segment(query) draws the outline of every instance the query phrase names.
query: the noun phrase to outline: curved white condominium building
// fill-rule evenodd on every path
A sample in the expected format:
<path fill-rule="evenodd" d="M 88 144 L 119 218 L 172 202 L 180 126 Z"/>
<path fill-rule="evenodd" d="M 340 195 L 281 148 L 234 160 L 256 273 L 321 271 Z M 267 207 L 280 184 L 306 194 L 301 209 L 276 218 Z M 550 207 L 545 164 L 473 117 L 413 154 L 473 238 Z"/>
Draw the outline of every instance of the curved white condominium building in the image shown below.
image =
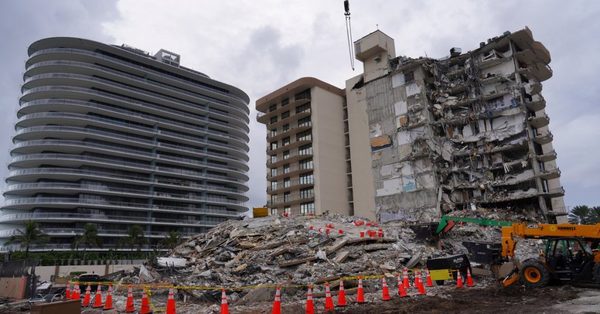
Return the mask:
<path fill-rule="evenodd" d="M 76 237 L 82 234 L 86 223 L 96 223 L 105 250 L 122 248 L 119 244 L 132 225 L 141 225 L 149 242 L 146 249 L 151 249 L 170 231 L 177 231 L 183 236 L 204 232 L 220 222 L 238 217 L 246 208 L 249 117 L 248 96 L 238 88 L 213 80 L 206 75 L 179 65 L 180 55 L 163 50 L 154 55 L 128 46 L 114 46 L 83 39 L 59 37 L 39 40 L 29 47 L 14 139 L 4 204 L 0 218 L 0 240 L 6 240 L 30 220 L 38 223 L 42 231 L 50 237 L 50 242 L 31 250 L 69 250 Z"/>

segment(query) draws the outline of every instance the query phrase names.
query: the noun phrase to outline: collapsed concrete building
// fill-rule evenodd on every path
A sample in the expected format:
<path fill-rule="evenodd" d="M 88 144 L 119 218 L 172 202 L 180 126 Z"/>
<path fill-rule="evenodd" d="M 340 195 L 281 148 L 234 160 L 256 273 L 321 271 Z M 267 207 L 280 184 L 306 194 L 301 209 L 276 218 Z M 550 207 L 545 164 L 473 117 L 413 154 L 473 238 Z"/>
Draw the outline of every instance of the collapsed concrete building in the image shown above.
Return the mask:
<path fill-rule="evenodd" d="M 534 211 L 548 220 L 565 215 L 564 192 L 559 179 L 560 175 L 549 129 L 549 118 L 544 110 L 546 103 L 541 94 L 541 83 L 552 76 L 549 51 L 540 43 L 534 40 L 530 29 L 526 28 L 513 33 L 508 32 L 481 43 L 478 49 L 464 53 L 458 48 L 452 48 L 448 57 L 440 59 L 395 57 L 394 40 L 379 30 L 355 42 L 356 58 L 364 63 L 364 73 L 347 82 L 348 108 L 356 107 L 365 108 L 368 121 L 376 209 L 381 220 L 410 220 L 429 221 L 448 211 L 487 207 Z"/>
<path fill-rule="evenodd" d="M 549 51 L 540 43 L 534 40 L 530 30 L 526 28 L 513 33 L 508 32 L 481 43 L 479 48 L 465 53 L 459 48 L 451 48 L 449 56 L 441 59 L 396 56 L 393 38 L 378 30 L 355 42 L 355 55 L 363 64 L 364 72 L 346 81 L 344 104 L 325 100 L 312 103 L 313 108 L 343 108 L 337 112 L 344 115 L 334 119 L 329 116 L 328 134 L 334 126 L 343 127 L 336 133 L 344 134 L 344 154 L 327 154 L 328 158 L 339 158 L 338 165 L 346 165 L 346 176 L 347 196 L 347 214 L 383 220 L 434 221 L 443 214 L 456 210 L 477 210 L 488 208 L 524 211 L 549 221 L 566 216 L 560 177 L 545 107 L 541 83 L 552 76 Z M 258 119 L 267 125 L 271 133 L 277 132 L 277 113 L 288 105 L 268 95 L 257 101 L 257 109 L 266 114 Z M 293 144 L 268 135 L 269 146 L 284 150 L 292 148 Z M 320 184 L 316 177 L 314 183 L 321 195 L 339 195 L 338 191 L 326 191 L 335 185 Z M 280 181 L 270 171 L 267 176 L 271 185 L 285 184 L 286 178 Z M 323 132 L 308 128 L 314 138 L 321 138 Z M 318 173 L 323 166 L 315 162 L 314 171 Z M 311 152 L 316 161 L 324 153 Z M 317 207 L 317 213 L 332 209 Z M 293 91 L 285 86 L 281 89 L 289 94 Z M 283 113 L 281 119 L 292 119 Z M 265 116 L 275 121 L 266 121 Z M 346 211 L 337 209 L 338 214 Z"/>

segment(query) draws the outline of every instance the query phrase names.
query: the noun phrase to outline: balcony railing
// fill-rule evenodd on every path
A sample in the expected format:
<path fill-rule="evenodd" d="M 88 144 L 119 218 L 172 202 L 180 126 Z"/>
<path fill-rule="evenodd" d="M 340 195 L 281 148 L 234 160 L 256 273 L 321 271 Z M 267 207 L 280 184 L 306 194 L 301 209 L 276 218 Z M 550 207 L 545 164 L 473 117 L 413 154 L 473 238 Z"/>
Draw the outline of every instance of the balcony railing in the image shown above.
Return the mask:
<path fill-rule="evenodd" d="M 30 58 L 47 53 L 54 53 L 58 52 L 60 53 L 81 54 L 105 60 L 132 68 L 155 74 L 163 78 L 167 78 L 171 80 L 177 81 L 186 85 L 196 88 L 199 87 L 185 80 L 172 76 L 165 77 L 165 75 L 157 72 L 147 67 L 140 66 L 101 54 L 85 50 L 72 48 L 49 48 L 37 51 L 30 56 Z M 221 91 L 217 89 L 208 88 L 208 90 L 240 103 L 245 104 L 243 100 L 232 96 L 230 93 Z M 230 103 L 225 101 L 215 99 L 214 103 L 219 103 L 228 107 Z M 247 106 L 244 110 L 237 108 L 236 109 L 247 114 Z M 28 66 L 27 70 L 35 67 L 36 63 L 35 63 Z M 157 82 L 162 85 L 169 86 L 164 84 Z M 201 96 L 194 95 L 196 98 Z M 191 72 L 197 75 L 198 74 L 191 71 Z M 181 66 L 180 69 L 184 69 Z M 241 105 L 240 108 L 244 108 Z"/>

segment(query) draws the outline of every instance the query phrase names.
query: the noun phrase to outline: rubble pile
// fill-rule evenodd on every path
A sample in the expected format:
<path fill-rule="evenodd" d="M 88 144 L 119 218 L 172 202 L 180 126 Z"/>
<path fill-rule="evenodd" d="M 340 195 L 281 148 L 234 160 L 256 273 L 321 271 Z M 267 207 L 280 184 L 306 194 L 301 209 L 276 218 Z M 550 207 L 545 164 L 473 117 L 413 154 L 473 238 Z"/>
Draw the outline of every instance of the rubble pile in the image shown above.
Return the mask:
<path fill-rule="evenodd" d="M 469 253 L 462 243 L 466 241 L 495 243 L 497 244 L 501 243 L 501 229 L 497 227 L 487 227 L 469 223 L 464 224 L 457 224 L 444 239 L 441 240 L 441 245 L 445 250 L 449 250 L 460 253 Z M 482 218 L 500 221 L 506 221 L 536 223 L 542 223 L 543 219 L 537 211 L 533 210 L 525 210 L 517 211 L 504 208 L 478 208 L 475 210 L 470 210 L 454 211 L 447 216 L 458 217 Z M 534 258 L 539 256 L 539 252 L 543 250 L 543 241 L 535 239 L 520 239 L 515 250 L 515 257 L 522 261 L 528 258 Z"/>
<path fill-rule="evenodd" d="M 315 218 L 304 217 L 286 218 L 271 217 L 239 221 L 231 221 L 221 224 L 207 233 L 198 235 L 173 250 L 170 258 L 184 258 L 185 262 L 181 271 L 185 276 L 178 275 L 174 279 L 180 285 L 198 285 L 234 287 L 265 284 L 302 284 L 317 283 L 343 276 L 362 274 L 380 274 L 386 272 L 392 272 L 405 266 L 413 267 L 428 256 L 434 255 L 435 248 L 417 240 L 413 231 L 409 228 L 398 223 L 390 223 L 380 226 L 351 217 L 339 216 L 323 216 Z"/>

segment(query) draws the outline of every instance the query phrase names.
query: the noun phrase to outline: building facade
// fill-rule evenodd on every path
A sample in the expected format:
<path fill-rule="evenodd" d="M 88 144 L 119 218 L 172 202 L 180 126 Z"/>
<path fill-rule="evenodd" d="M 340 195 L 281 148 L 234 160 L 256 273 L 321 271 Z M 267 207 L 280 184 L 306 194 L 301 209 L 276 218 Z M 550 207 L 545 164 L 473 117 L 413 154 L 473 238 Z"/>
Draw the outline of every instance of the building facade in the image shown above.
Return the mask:
<path fill-rule="evenodd" d="M 258 113 L 257 120 L 267 126 L 267 189 L 268 199 L 267 204 L 272 214 L 303 215 L 321 214 L 326 211 L 348 215 L 352 213 L 350 166 L 347 115 L 343 90 L 314 78 L 301 78 L 257 100 L 256 107 Z"/>
<path fill-rule="evenodd" d="M 449 57 L 441 59 L 396 57 L 393 39 L 378 30 L 355 42 L 356 57 L 364 64 L 364 73 L 347 82 L 348 105 L 351 125 L 355 117 L 367 117 L 376 214 L 382 220 L 431 221 L 450 211 L 485 207 L 519 211 L 531 211 L 552 221 L 565 215 L 564 192 L 559 179 L 560 175 L 549 129 L 549 119 L 544 109 L 546 104 L 541 94 L 542 82 L 551 77 L 550 54 L 542 44 L 533 39 L 531 31 L 527 28 L 513 33 L 509 32 L 481 43 L 478 49 L 463 54 L 459 48 L 451 48 Z M 366 193 L 363 197 L 367 203 L 371 196 Z"/>
<path fill-rule="evenodd" d="M 87 222 L 95 224 L 102 242 L 102 249 L 127 249 L 122 243 L 132 225 L 140 225 L 148 242 L 146 249 L 152 249 L 169 231 L 177 231 L 183 236 L 204 232 L 213 226 L 228 219 L 237 219 L 246 206 L 249 117 L 248 96 L 238 88 L 213 80 L 204 74 L 181 66 L 179 55 L 163 50 L 153 56 L 141 50 L 126 46 L 112 46 L 84 39 L 59 37 L 43 39 L 34 43 L 29 47 L 20 102 L 5 196 L 6 201 L 0 217 L 0 239 L 5 240 L 16 233 L 28 221 L 35 221 L 51 241 L 39 250 L 69 250 Z"/>
<path fill-rule="evenodd" d="M 328 210 L 381 220 L 434 221 L 444 214 L 456 210 L 490 208 L 527 213 L 552 221 L 564 221 L 566 212 L 558 167 L 543 96 L 541 83 L 551 77 L 550 54 L 542 44 L 534 40 L 530 30 L 526 28 L 513 33 L 509 32 L 481 43 L 478 49 L 462 53 L 460 48 L 452 48 L 448 57 L 440 59 L 396 56 L 394 40 L 379 29 L 355 42 L 355 55 L 363 64 L 363 73 L 347 80 L 344 93 L 336 91 L 335 101 L 315 99 L 314 91 L 324 84 L 335 90 L 331 85 L 318 81 L 298 87 L 297 81 L 257 101 L 259 121 L 266 124 L 268 135 L 268 181 L 269 206 L 276 212 L 283 210 L 296 214 L 314 213 L 293 208 L 304 201 L 302 191 L 335 197 L 348 202 L 347 208 L 333 203 L 316 203 L 317 214 Z M 296 145 L 315 148 L 309 152 L 314 162 L 310 171 L 314 176 L 308 184 L 289 170 L 310 172 L 290 159 L 293 140 L 303 140 Z M 302 113 L 286 108 L 291 103 L 311 109 L 311 113 Z M 330 138 L 327 145 L 316 148 L 323 136 Z M 317 161 L 325 153 L 330 160 L 327 164 Z M 324 120 L 327 126 L 317 128 L 316 123 Z M 339 186 L 347 186 L 345 199 Z M 330 184 L 317 184 L 326 177 Z M 297 136 L 299 132 L 313 137 Z M 317 112 L 327 107 L 328 113 Z M 303 121 L 311 121 L 312 125 L 305 125 Z"/>

